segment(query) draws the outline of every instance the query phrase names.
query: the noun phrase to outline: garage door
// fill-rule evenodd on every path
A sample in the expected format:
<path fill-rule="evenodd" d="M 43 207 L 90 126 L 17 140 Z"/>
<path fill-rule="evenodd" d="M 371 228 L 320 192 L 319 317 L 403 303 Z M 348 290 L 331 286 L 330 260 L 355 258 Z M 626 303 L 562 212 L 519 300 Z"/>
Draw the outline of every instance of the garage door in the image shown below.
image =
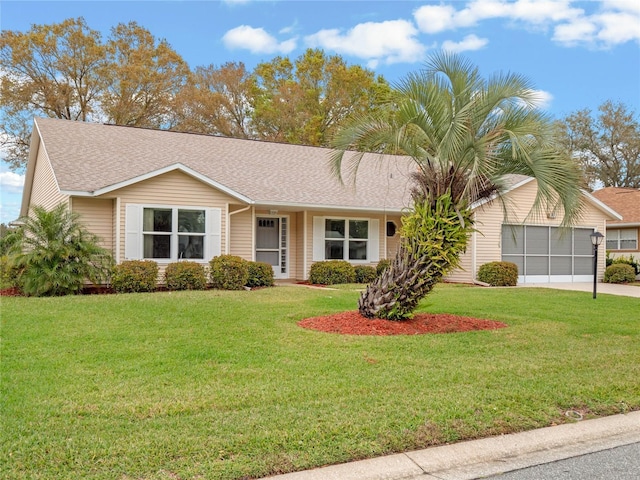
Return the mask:
<path fill-rule="evenodd" d="M 518 279 L 519 283 L 578 282 L 593 281 L 593 249 L 590 238 L 594 230 L 586 228 L 561 229 L 557 227 L 544 226 L 502 225 L 502 260 L 512 262 L 518 265 L 519 275 Z"/>

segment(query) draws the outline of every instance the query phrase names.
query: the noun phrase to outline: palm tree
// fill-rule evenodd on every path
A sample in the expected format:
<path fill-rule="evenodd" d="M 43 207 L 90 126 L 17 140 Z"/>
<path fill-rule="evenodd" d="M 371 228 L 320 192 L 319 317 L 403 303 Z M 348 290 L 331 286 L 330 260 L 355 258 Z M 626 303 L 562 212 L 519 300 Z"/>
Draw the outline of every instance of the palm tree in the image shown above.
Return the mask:
<path fill-rule="evenodd" d="M 431 57 L 423 70 L 409 75 L 392 90 L 384 109 L 355 117 L 345 124 L 333 138 L 331 160 L 334 173 L 342 181 L 342 171 L 349 171 L 355 176 L 365 151 L 409 156 L 417 167 L 414 175 L 413 208 L 403 219 L 401 247 L 390 267 L 360 297 L 359 310 L 365 316 L 399 320 L 410 317 L 418 302 L 458 263 L 472 228 L 471 203 L 484 198 L 498 198 L 505 189 L 505 174 L 522 174 L 537 179 L 537 195 L 531 214 L 562 208 L 564 226 L 573 225 L 580 214 L 580 173 L 575 163 L 559 150 L 552 121 L 536 108 L 538 97 L 531 84 L 522 76 L 508 73 L 495 75 L 486 80 L 481 77 L 477 68 L 457 54 L 439 53 Z"/>
<path fill-rule="evenodd" d="M 9 253 L 10 263 L 18 275 L 17 282 L 21 291 L 27 295 L 40 296 L 63 295 L 80 292 L 87 280 L 95 284 L 107 279 L 113 263 L 109 252 L 98 245 L 98 238 L 87 230 L 81 223 L 78 214 L 69 212 L 65 204 L 61 204 L 49 211 L 40 206 L 33 207 L 31 215 L 21 219 L 22 224 L 17 233 L 18 241 L 14 243 Z"/>

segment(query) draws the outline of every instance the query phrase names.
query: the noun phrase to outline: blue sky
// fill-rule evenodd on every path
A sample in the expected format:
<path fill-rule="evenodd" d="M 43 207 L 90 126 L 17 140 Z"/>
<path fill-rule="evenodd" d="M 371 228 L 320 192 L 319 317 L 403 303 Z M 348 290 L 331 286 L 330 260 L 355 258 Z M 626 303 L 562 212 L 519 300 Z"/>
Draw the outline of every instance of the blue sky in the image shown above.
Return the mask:
<path fill-rule="evenodd" d="M 278 55 L 297 57 L 308 47 L 322 48 L 329 54 L 340 54 L 349 64 L 360 64 L 382 75 L 392 83 L 420 67 L 430 52 L 442 48 L 460 52 L 477 65 L 485 77 L 500 70 L 521 73 L 534 82 L 540 93 L 542 107 L 557 119 L 583 108 L 594 110 L 607 99 L 619 101 L 640 114 L 640 1 L 634 0 L 579 1 L 561 0 L 356 1 L 266 0 L 192 1 L 2 1 L 0 5 L 0 24 L 3 30 L 27 31 L 33 24 L 56 23 L 71 17 L 83 16 L 90 27 L 107 36 L 111 27 L 134 20 L 167 42 L 193 67 L 235 61 L 243 61 L 249 69 Z M 18 216 L 22 176 L 9 172 L 3 163 L 0 169 L 1 196 L 0 221 L 6 223 Z"/>

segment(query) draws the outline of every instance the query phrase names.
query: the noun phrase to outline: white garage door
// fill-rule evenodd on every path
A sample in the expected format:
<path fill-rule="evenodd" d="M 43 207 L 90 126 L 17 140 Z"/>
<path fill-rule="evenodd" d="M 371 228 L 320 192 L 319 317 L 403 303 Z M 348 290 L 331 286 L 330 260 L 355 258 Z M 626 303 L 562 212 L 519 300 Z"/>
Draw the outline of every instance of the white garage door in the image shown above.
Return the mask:
<path fill-rule="evenodd" d="M 562 229 L 557 227 L 543 226 L 502 225 L 502 260 L 515 263 L 518 267 L 519 272 L 518 283 L 578 282 L 593 281 L 593 249 L 590 238 L 594 230 L 586 228 L 580 228 Z"/>

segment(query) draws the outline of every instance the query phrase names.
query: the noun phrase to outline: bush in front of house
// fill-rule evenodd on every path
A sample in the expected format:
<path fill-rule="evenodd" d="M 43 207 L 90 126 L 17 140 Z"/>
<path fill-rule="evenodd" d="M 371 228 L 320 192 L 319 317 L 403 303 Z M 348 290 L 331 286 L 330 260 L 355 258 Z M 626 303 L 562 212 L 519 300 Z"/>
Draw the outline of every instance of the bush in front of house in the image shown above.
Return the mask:
<path fill-rule="evenodd" d="M 342 260 L 331 260 L 314 263 L 311 267 L 309 277 L 310 283 L 315 284 L 326 285 L 350 283 L 354 283 L 356 278 L 354 268 L 349 262 Z"/>
<path fill-rule="evenodd" d="M 375 267 L 364 265 L 358 265 L 354 267 L 355 275 L 355 283 L 365 283 L 367 284 L 372 282 L 378 275 Z"/>
<path fill-rule="evenodd" d="M 635 275 L 640 275 L 640 262 L 635 259 L 633 255 L 628 256 L 630 257 L 622 256 L 613 258 L 609 258 L 607 254 L 607 266 L 611 265 L 620 264 L 626 264 L 631 266 L 634 270 Z"/>
<path fill-rule="evenodd" d="M 636 274 L 634 269 L 631 265 L 623 263 L 614 263 L 606 268 L 604 275 L 604 283 L 627 283 L 634 282 Z"/>
<path fill-rule="evenodd" d="M 252 288 L 274 286 L 274 274 L 272 266 L 265 262 L 258 262 L 252 261 L 248 263 L 248 279 L 245 286 Z"/>
<path fill-rule="evenodd" d="M 391 260 L 389 259 L 383 259 L 378 262 L 376 269 L 377 275 L 378 276 L 379 276 L 387 269 L 391 266 Z"/>
<path fill-rule="evenodd" d="M 214 289 L 231 290 L 242 290 L 247 283 L 249 278 L 249 262 L 237 256 L 229 255 L 220 255 L 212 259 L 209 264 L 209 274 L 211 285 Z"/>
<path fill-rule="evenodd" d="M 479 281 L 487 283 L 493 286 L 514 286 L 517 284 L 518 276 L 518 268 L 516 264 L 511 262 L 490 262 L 483 265 L 479 268 L 477 278 Z"/>
<path fill-rule="evenodd" d="M 149 292 L 155 291 L 157 287 L 158 273 L 158 265 L 155 261 L 147 260 L 129 260 L 121 263 L 115 266 L 112 271 L 111 284 L 114 290 L 118 293 L 126 293 Z"/>
<path fill-rule="evenodd" d="M 180 261 L 168 265 L 165 270 L 165 280 L 167 287 L 172 290 L 206 290 L 207 282 L 205 267 L 201 264 L 193 261 Z"/>

